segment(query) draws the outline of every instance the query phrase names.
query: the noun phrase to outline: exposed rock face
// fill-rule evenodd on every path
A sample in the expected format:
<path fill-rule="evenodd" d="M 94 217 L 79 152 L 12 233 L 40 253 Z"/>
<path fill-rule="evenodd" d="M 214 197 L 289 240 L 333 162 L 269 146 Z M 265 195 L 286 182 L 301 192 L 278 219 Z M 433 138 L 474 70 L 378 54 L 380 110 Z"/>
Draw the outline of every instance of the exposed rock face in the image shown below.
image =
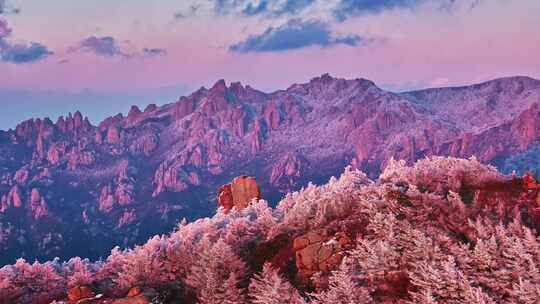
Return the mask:
<path fill-rule="evenodd" d="M 217 199 L 218 205 L 224 209 L 227 212 L 234 208 L 238 210 L 244 209 L 248 206 L 252 199 L 261 199 L 261 194 L 255 178 L 247 176 L 238 176 L 231 183 L 221 186 L 218 191 Z"/>
<path fill-rule="evenodd" d="M 293 242 L 293 247 L 295 255 L 296 266 L 298 270 L 298 277 L 302 282 L 306 282 L 314 273 L 318 272 L 327 273 L 338 268 L 343 257 L 342 252 L 349 248 L 352 242 L 350 238 L 343 232 L 333 233 L 327 229 L 322 230 L 309 232 L 305 235 L 295 238 Z"/>
<path fill-rule="evenodd" d="M 267 94 L 236 82 L 228 86 L 221 80 L 210 89 L 204 88 L 164 106 L 149 105 L 142 111 L 134 106 L 126 117 L 120 114 L 108 118 L 94 127 L 78 112 L 60 118 L 54 123 L 49 119 L 33 119 L 22 122 L 14 130 L 0 131 L 0 222 L 26 232 L 21 236 L 12 236 L 0 245 L 0 263 L 11 262 L 24 251 L 27 259 L 62 257 L 66 248 L 72 250 L 66 256 L 78 255 L 96 258 L 108 252 L 114 244 L 132 244 L 151 235 L 169 231 L 181 217 L 192 219 L 214 213 L 213 192 L 233 177 L 245 174 L 255 177 L 269 202 L 275 202 L 283 193 L 303 187 L 310 181 L 323 182 L 349 164 L 375 177 L 391 157 L 413 161 L 427 155 L 476 156 L 483 162 L 496 162 L 524 149 L 540 139 L 540 81 L 523 77 L 505 78 L 467 87 L 432 89 L 398 94 L 384 91 L 367 79 L 346 80 L 324 75 L 303 84 L 295 84 L 284 90 Z M 227 210 L 246 207 L 248 196 L 259 197 L 254 188 L 231 187 L 223 189 L 220 204 Z M 79 245 L 97 243 L 93 249 Z"/>
<path fill-rule="evenodd" d="M 70 289 L 69 290 L 67 294 L 67 300 L 71 303 L 80 303 L 81 300 L 86 299 L 93 298 L 95 295 L 91 288 L 90 288 L 86 286 L 78 286 Z"/>
<path fill-rule="evenodd" d="M 55 165 L 59 164 L 61 158 L 62 158 L 65 153 L 65 147 L 63 144 L 59 143 L 53 143 L 50 147 L 47 154 L 47 159 L 51 165 Z"/>
<path fill-rule="evenodd" d="M 0 203 L 1 201 L 0 211 L 3 212 L 9 208 L 11 207 L 18 208 L 22 207 L 23 203 L 22 202 L 22 197 L 18 186 L 15 185 L 10 189 L 8 193 L 3 196 L 2 197 Z"/>
<path fill-rule="evenodd" d="M 270 177 L 270 183 L 277 186 L 278 184 L 281 188 L 288 189 L 293 188 L 294 186 L 302 176 L 303 171 L 307 169 L 308 163 L 301 155 L 297 154 L 286 154 L 273 165 Z"/>
<path fill-rule="evenodd" d="M 115 144 L 119 143 L 120 139 L 120 133 L 119 129 L 115 126 L 108 127 L 106 139 L 107 143 L 111 144 Z"/>
<path fill-rule="evenodd" d="M 37 188 L 33 188 L 30 195 L 29 207 L 32 212 L 34 219 L 38 219 L 46 215 L 47 215 L 47 206 L 44 197 L 42 197 L 38 189 Z"/>
<path fill-rule="evenodd" d="M 231 210 L 234 206 L 234 201 L 232 193 L 231 184 L 225 184 L 218 189 L 217 200 L 218 206 L 222 207 L 225 211 L 227 211 Z"/>

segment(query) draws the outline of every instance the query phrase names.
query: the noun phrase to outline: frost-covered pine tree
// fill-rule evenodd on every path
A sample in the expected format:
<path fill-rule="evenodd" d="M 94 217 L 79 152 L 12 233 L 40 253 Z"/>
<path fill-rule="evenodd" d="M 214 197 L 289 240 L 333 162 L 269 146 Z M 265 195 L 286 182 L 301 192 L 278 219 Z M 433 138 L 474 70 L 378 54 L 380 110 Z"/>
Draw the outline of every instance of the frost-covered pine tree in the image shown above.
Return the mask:
<path fill-rule="evenodd" d="M 354 265 L 351 264 L 349 260 L 345 258 L 342 262 L 339 269 L 333 272 L 329 279 L 329 285 L 328 289 L 311 295 L 313 299 L 312 304 L 323 304 L 327 303 L 338 304 L 358 304 L 373 303 L 368 289 L 360 285 L 358 272 L 354 269 Z"/>
<path fill-rule="evenodd" d="M 252 304 L 280 304 L 284 303 L 297 304 L 302 304 L 306 302 L 304 300 L 300 295 L 296 289 L 288 282 L 267 262 L 263 267 L 262 272 L 253 277 L 249 286 L 249 296 Z"/>
<path fill-rule="evenodd" d="M 88 285 L 92 284 L 95 279 L 94 274 L 91 263 L 86 259 L 83 260 L 79 257 L 74 257 L 67 262 L 62 265 L 63 267 L 64 276 L 66 277 L 67 285 L 68 288 L 79 286 Z"/>
<path fill-rule="evenodd" d="M 246 268 L 245 264 L 234 252 L 230 246 L 221 239 L 212 244 L 207 238 L 203 238 L 199 247 L 198 258 L 192 266 L 186 281 L 188 285 L 195 289 L 200 304 L 223 304 L 227 296 L 227 291 L 225 286 L 230 284 L 226 284 L 232 274 L 236 275 L 246 273 Z"/>
<path fill-rule="evenodd" d="M 243 290 L 238 286 L 240 282 L 239 277 L 234 271 L 229 276 L 229 277 L 225 282 L 224 286 L 225 290 L 225 298 L 222 304 L 246 304 L 246 298 Z"/>

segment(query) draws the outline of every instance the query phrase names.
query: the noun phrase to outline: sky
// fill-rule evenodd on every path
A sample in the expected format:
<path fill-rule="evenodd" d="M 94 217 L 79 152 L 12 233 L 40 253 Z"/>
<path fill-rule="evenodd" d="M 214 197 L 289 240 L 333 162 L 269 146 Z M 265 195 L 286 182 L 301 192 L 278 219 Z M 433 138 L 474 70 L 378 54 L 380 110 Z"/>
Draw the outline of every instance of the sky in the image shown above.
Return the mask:
<path fill-rule="evenodd" d="M 24 118 L 49 116 L 54 119 L 61 114 L 81 108 L 95 123 L 107 116 L 128 111 L 131 104 L 166 103 L 202 86 L 210 86 L 220 78 L 228 82 L 239 81 L 265 91 L 281 89 L 325 73 L 338 77 L 371 79 L 382 88 L 394 91 L 412 90 L 421 88 L 470 84 L 505 76 L 522 75 L 540 79 L 540 1 L 536 0 L 158 0 L 107 0 L 77 1 L 0 0 L 0 129 L 10 128 Z"/>

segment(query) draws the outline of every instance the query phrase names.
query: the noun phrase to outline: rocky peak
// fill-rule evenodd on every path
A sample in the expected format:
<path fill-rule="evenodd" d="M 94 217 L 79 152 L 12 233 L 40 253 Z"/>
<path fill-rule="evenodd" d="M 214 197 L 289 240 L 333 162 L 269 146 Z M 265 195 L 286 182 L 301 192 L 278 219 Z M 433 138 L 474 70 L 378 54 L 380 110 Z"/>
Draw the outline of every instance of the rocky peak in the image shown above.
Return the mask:
<path fill-rule="evenodd" d="M 133 106 L 132 105 L 128 114 L 128 120 L 131 117 L 136 117 L 142 113 L 138 106 L 134 105 Z"/>
<path fill-rule="evenodd" d="M 239 82 L 235 82 L 230 84 L 229 91 L 239 100 L 243 102 L 247 102 L 252 103 L 261 102 L 267 98 L 267 94 L 260 91 L 253 89 L 250 85 L 244 86 Z"/>
<path fill-rule="evenodd" d="M 230 90 L 234 92 L 242 92 L 246 89 L 245 88 L 241 82 L 232 82 L 230 85 Z"/>
<path fill-rule="evenodd" d="M 144 113 L 149 113 L 154 111 L 158 109 L 157 105 L 155 104 L 150 104 L 145 108 Z"/>
<path fill-rule="evenodd" d="M 80 129 L 82 126 L 83 128 L 83 119 L 82 115 L 80 111 L 76 111 L 73 116 L 73 123 L 74 129 Z"/>
<path fill-rule="evenodd" d="M 332 77 L 329 73 L 325 73 L 320 76 L 313 78 L 310 81 L 310 83 L 319 83 L 328 84 L 337 80 L 339 79 L 337 78 Z"/>
<path fill-rule="evenodd" d="M 33 134 L 35 134 L 37 130 L 37 127 L 35 122 L 34 119 L 29 119 L 24 121 L 17 125 L 15 129 L 16 135 L 20 137 L 27 138 Z"/>
<path fill-rule="evenodd" d="M 138 120 L 142 113 L 138 106 L 135 105 L 131 106 L 131 107 L 127 117 L 127 123 L 128 125 L 132 125 Z"/>
<path fill-rule="evenodd" d="M 107 118 L 98 125 L 100 126 L 98 126 L 100 130 L 107 130 L 112 126 L 116 126 L 122 122 L 124 118 L 124 116 L 120 113 L 116 114 L 118 115 L 112 116 Z"/>
<path fill-rule="evenodd" d="M 226 93 L 228 89 L 226 83 L 224 79 L 220 79 L 214 84 L 210 90 L 210 94 L 224 94 Z"/>

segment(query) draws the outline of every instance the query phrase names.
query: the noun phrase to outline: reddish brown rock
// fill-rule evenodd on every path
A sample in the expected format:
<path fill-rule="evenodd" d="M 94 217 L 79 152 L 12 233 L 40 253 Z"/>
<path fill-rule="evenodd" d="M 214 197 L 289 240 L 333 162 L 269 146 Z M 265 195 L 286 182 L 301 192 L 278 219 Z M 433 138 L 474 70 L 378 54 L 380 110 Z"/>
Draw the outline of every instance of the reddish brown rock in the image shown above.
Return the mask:
<path fill-rule="evenodd" d="M 333 233 L 326 229 L 319 229 L 298 237 L 293 240 L 293 249 L 295 253 L 296 265 L 298 272 L 298 277 L 302 282 L 306 282 L 314 273 L 319 272 L 326 274 L 338 267 L 343 257 L 341 253 L 352 243 L 349 237 L 344 232 Z"/>
<path fill-rule="evenodd" d="M 71 170 L 75 170 L 77 169 L 79 165 L 89 166 L 95 163 L 95 157 L 93 153 L 89 151 L 81 151 L 77 148 L 73 148 L 68 155 L 68 169 Z"/>
<path fill-rule="evenodd" d="M 126 182 L 122 182 L 120 183 L 119 183 L 116 189 L 115 194 L 117 200 L 119 204 L 123 206 L 125 205 L 129 205 L 133 202 L 134 186 L 130 183 Z"/>
<path fill-rule="evenodd" d="M 260 199 L 261 195 L 260 190 L 254 177 L 245 176 L 235 177 L 231 183 L 223 186 L 218 190 L 217 201 L 219 206 L 223 208 L 227 212 L 234 208 L 238 210 L 244 209 L 248 206 L 252 199 Z"/>
<path fill-rule="evenodd" d="M 160 194 L 166 191 L 181 192 L 187 189 L 189 185 L 189 173 L 186 172 L 180 164 L 174 164 L 170 166 L 165 162 L 159 166 L 154 175 L 154 181 L 155 189 L 154 187 L 153 197 L 156 197 Z"/>
<path fill-rule="evenodd" d="M 157 135 L 153 134 L 145 134 L 144 138 L 143 136 L 142 149 L 143 153 L 148 156 L 158 147 L 159 139 Z"/>
<path fill-rule="evenodd" d="M 84 123 L 82 115 L 80 111 L 76 111 L 74 114 L 73 119 L 73 129 L 80 129 L 83 127 L 83 123 Z"/>
<path fill-rule="evenodd" d="M 98 202 L 99 210 L 103 212 L 110 212 L 116 202 L 116 198 L 115 198 L 110 185 L 109 185 L 102 187 L 100 194 Z"/>
<path fill-rule="evenodd" d="M 19 208 L 22 207 L 22 198 L 21 193 L 18 186 L 16 185 L 11 188 L 9 192 L 3 196 L 2 197 L 0 201 L 0 212 L 4 212 L 6 210 L 11 207 Z"/>
<path fill-rule="evenodd" d="M 117 223 L 117 227 L 121 227 L 129 224 L 136 220 L 137 217 L 136 214 L 135 210 L 131 209 L 132 210 L 125 210 L 121 217 L 119 218 Z"/>
<path fill-rule="evenodd" d="M 295 182 L 298 178 L 302 176 L 302 172 L 307 168 L 307 162 L 301 155 L 293 153 L 288 153 L 283 156 L 273 165 L 270 177 L 270 183 L 284 190 L 288 190 L 294 186 Z"/>
<path fill-rule="evenodd" d="M 24 121 L 17 125 L 15 129 L 15 131 L 16 135 L 22 138 L 28 138 L 30 137 L 37 132 L 37 127 L 33 119 L 29 119 L 29 120 Z"/>
<path fill-rule="evenodd" d="M 231 185 L 232 184 L 225 184 L 218 189 L 217 201 L 219 206 L 223 208 L 227 211 L 232 209 L 234 206 L 234 202 L 232 194 Z"/>
<path fill-rule="evenodd" d="M 280 111 L 277 106 L 275 102 L 270 102 L 266 107 L 263 114 L 266 124 L 269 128 L 273 130 L 278 128 L 280 124 L 281 120 L 281 116 Z"/>
<path fill-rule="evenodd" d="M 135 106 L 132 106 L 128 114 L 127 119 L 127 123 L 128 125 L 132 125 L 138 120 L 142 113 L 138 107 L 134 105 Z"/>
<path fill-rule="evenodd" d="M 40 158 L 43 158 L 45 155 L 45 145 L 44 140 L 42 136 L 38 136 L 36 143 L 36 152 Z"/>
<path fill-rule="evenodd" d="M 250 150 L 252 154 L 255 154 L 262 149 L 262 141 L 260 135 L 256 133 L 252 133 L 250 136 Z"/>
<path fill-rule="evenodd" d="M 144 113 L 149 113 L 157 110 L 158 108 L 156 104 L 149 104 L 149 106 L 148 104 L 144 110 Z"/>
<path fill-rule="evenodd" d="M 174 107 L 172 111 L 173 118 L 176 120 L 179 120 L 192 113 L 195 109 L 195 104 L 193 99 L 185 98 L 187 97 L 182 97 L 177 103 Z"/>
<path fill-rule="evenodd" d="M 103 136 L 101 132 L 102 131 L 96 130 L 95 133 L 94 139 L 97 144 L 102 144 L 103 142 Z"/>
<path fill-rule="evenodd" d="M 138 287 L 133 287 L 128 291 L 127 296 L 128 297 L 132 297 L 140 295 L 142 292 L 140 288 Z"/>
<path fill-rule="evenodd" d="M 48 211 L 47 210 L 47 206 L 45 200 L 42 196 L 37 188 L 33 188 L 30 194 L 29 207 L 35 219 L 38 219 L 46 215 L 47 215 Z"/>
<path fill-rule="evenodd" d="M 93 298 L 95 294 L 94 293 L 91 288 L 90 288 L 86 286 L 78 286 L 72 288 L 68 290 L 67 297 L 69 303 L 79 303 L 80 300 L 86 299 Z"/>
<path fill-rule="evenodd" d="M 512 125 L 513 133 L 516 137 L 521 149 L 526 149 L 528 145 L 537 139 L 540 128 L 540 118 L 538 114 L 540 111 L 540 107 L 538 103 L 534 103 L 528 110 L 523 111 Z"/>
<path fill-rule="evenodd" d="M 47 154 L 47 159 L 51 165 L 57 165 L 59 164 L 61 159 L 64 155 L 66 151 L 65 147 L 63 144 L 59 143 L 53 143 L 50 147 Z"/>
<path fill-rule="evenodd" d="M 120 132 L 118 128 L 119 127 L 114 126 L 110 126 L 107 131 L 106 142 L 110 144 L 116 144 L 120 142 Z"/>
<path fill-rule="evenodd" d="M 10 191 L 8 194 L 8 204 L 14 206 L 12 207 L 18 208 L 22 206 L 22 197 L 18 186 L 14 186 Z"/>

